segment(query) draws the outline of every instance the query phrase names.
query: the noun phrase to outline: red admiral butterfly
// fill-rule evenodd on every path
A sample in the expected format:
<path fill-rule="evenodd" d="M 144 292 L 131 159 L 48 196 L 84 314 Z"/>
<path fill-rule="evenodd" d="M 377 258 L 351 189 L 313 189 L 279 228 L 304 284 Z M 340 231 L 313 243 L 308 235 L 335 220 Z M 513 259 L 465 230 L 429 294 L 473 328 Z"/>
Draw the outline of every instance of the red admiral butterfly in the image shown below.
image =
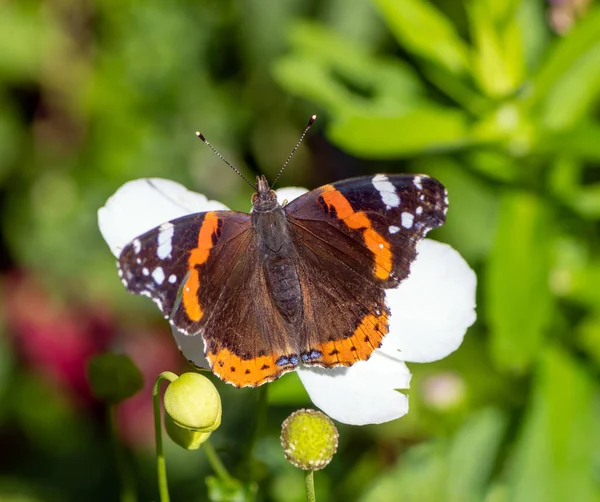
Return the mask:
<path fill-rule="evenodd" d="M 264 176 L 258 177 L 251 214 L 229 211 L 211 211 L 188 215 L 165 223 L 135 239 L 123 249 L 119 258 L 119 273 L 129 293 L 151 296 L 174 327 L 189 335 L 201 335 L 211 370 L 223 380 L 239 387 L 257 386 L 277 378 L 301 364 L 325 367 L 348 366 L 370 357 L 388 331 L 389 311 L 385 302 L 385 289 L 397 287 L 409 274 L 418 243 L 428 231 L 443 224 L 447 207 L 447 192 L 437 180 L 424 175 L 379 175 L 348 179 L 313 190 L 282 206 Z"/>

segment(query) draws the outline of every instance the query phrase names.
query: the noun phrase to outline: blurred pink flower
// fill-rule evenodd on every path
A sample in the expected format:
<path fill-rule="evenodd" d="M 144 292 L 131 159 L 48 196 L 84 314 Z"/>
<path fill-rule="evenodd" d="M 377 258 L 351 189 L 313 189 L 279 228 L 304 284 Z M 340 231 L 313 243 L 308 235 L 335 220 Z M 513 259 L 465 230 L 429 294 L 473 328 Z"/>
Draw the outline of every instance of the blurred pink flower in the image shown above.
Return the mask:
<path fill-rule="evenodd" d="M 168 329 L 159 330 L 141 327 L 127 329 L 117 337 L 117 328 L 108 308 L 74 301 L 70 303 L 62 302 L 52 297 L 35 278 L 25 272 L 11 274 L 4 282 L 2 303 L 4 314 L 15 349 L 28 371 L 35 373 L 66 397 L 70 404 L 80 409 L 92 407 L 95 402 L 87 380 L 87 367 L 90 357 L 109 350 L 129 355 L 143 374 L 145 388 L 119 405 L 117 409 L 118 427 L 123 440 L 130 446 L 152 446 L 154 438 L 152 400 L 152 386 L 158 374 L 165 370 L 177 371 L 184 364 L 175 347 Z"/>
<path fill-rule="evenodd" d="M 3 301 L 4 315 L 17 352 L 30 369 L 67 394 L 70 401 L 77 406 L 88 405 L 92 399 L 86 376 L 87 362 L 90 357 L 106 349 L 114 333 L 111 317 L 107 309 L 97 306 L 93 308 L 80 303 L 66 304 L 50 296 L 34 277 L 25 272 L 9 275 L 4 282 Z"/>

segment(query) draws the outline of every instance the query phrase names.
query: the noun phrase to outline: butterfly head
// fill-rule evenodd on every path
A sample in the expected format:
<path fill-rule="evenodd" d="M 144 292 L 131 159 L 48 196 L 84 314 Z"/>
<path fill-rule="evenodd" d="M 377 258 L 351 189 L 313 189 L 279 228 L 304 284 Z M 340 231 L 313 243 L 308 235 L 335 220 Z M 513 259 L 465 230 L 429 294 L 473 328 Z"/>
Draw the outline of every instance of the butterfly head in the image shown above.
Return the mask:
<path fill-rule="evenodd" d="M 275 191 L 271 190 L 266 178 L 263 174 L 262 176 L 257 176 L 257 192 L 253 194 L 252 201 L 253 207 L 253 211 L 264 212 L 271 211 L 278 207 L 279 205 Z"/>

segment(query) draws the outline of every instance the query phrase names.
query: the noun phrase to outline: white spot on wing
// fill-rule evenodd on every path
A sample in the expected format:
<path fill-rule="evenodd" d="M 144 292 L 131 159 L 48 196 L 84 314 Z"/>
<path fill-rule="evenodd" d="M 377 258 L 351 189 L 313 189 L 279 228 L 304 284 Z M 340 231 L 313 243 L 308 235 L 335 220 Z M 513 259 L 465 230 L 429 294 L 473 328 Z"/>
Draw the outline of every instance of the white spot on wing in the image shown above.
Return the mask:
<path fill-rule="evenodd" d="M 172 249 L 172 240 L 174 233 L 174 225 L 168 222 L 162 224 L 159 228 L 158 240 L 157 255 L 160 259 L 165 259 L 171 255 Z"/>
<path fill-rule="evenodd" d="M 137 254 L 140 252 L 141 248 L 141 241 L 138 239 L 134 239 L 133 244 L 135 254 Z"/>
<path fill-rule="evenodd" d="M 144 276 L 148 276 L 149 275 L 149 271 L 148 268 L 144 267 L 142 270 L 142 272 Z"/>
<path fill-rule="evenodd" d="M 388 209 L 400 206 L 400 198 L 396 192 L 394 185 L 388 180 L 387 176 L 379 174 L 373 177 L 372 180 L 373 185 L 379 193 L 383 202 L 386 206 L 387 210 Z"/>
<path fill-rule="evenodd" d="M 423 211 L 423 210 L 422 206 L 418 206 L 416 209 L 416 213 L 417 215 L 421 215 Z"/>
<path fill-rule="evenodd" d="M 414 215 L 410 213 L 404 211 L 401 215 L 401 222 L 402 226 L 408 229 L 412 228 L 412 227 L 414 220 Z"/>
<path fill-rule="evenodd" d="M 168 281 L 169 283 L 173 284 L 175 283 L 177 279 L 175 275 L 173 274 L 169 276 Z"/>
<path fill-rule="evenodd" d="M 140 292 L 140 294 L 149 298 L 156 304 L 161 311 L 162 311 L 162 301 L 157 297 L 152 295 L 149 291 L 144 290 Z M 165 318 L 167 317 L 166 315 Z"/>
<path fill-rule="evenodd" d="M 158 267 L 152 272 L 152 276 L 154 280 L 158 285 L 162 284 L 165 278 L 165 275 L 163 271 L 162 267 Z"/>
<path fill-rule="evenodd" d="M 392 225 L 388 229 L 390 233 L 390 234 L 394 234 L 400 231 L 400 228 Z"/>
<path fill-rule="evenodd" d="M 422 183 L 422 177 L 420 176 L 415 176 L 413 180 L 413 183 L 416 188 L 420 190 L 424 189 L 423 188 Z"/>

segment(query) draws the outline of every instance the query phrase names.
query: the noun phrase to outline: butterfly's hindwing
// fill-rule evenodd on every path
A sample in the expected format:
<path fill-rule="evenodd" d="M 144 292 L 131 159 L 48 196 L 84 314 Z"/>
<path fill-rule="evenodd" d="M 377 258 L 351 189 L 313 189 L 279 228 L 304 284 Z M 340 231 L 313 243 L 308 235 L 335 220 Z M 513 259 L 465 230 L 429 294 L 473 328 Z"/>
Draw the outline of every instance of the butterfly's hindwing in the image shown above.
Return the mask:
<path fill-rule="evenodd" d="M 292 226 L 292 233 L 296 244 L 297 258 L 297 265 L 303 291 L 304 313 L 303 323 L 299 331 L 299 350 L 303 364 L 327 367 L 349 366 L 358 361 L 368 359 L 373 351 L 380 346 L 383 338 L 388 330 L 388 311 L 385 301 L 385 291 L 372 276 L 360 272 L 361 259 L 354 259 L 351 266 L 349 254 L 339 252 L 339 242 L 315 237 L 313 233 L 300 226 Z M 345 250 L 349 253 L 353 246 L 348 245 Z"/>

